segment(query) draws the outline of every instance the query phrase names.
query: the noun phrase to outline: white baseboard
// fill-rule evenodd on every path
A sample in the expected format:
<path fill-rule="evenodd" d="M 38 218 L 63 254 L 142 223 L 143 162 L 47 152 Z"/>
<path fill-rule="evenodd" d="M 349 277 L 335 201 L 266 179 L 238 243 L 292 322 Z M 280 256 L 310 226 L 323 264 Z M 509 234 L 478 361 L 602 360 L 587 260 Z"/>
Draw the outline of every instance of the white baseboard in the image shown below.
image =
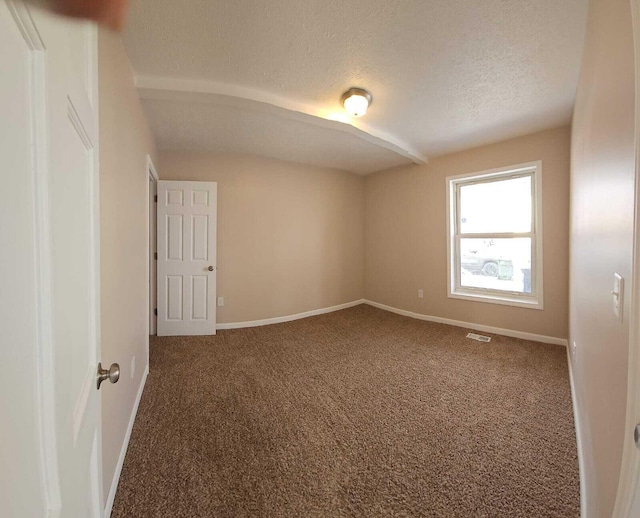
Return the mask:
<path fill-rule="evenodd" d="M 410 312 L 365 299 L 361 299 L 352 302 L 291 315 L 260 320 L 229 323 L 221 323 L 216 326 L 217 330 L 247 328 L 287 322 L 328 313 L 356 306 L 364 303 L 380 309 L 417 319 L 456 326 L 505 336 L 558 345 L 567 346 L 568 343 L 566 339 L 547 336 L 489 326 Z"/>
<path fill-rule="evenodd" d="M 578 462 L 580 479 L 580 506 L 581 512 L 580 517 L 585 518 L 587 515 L 586 482 L 585 477 L 586 473 L 584 449 L 584 443 L 583 430 L 581 422 L 581 415 L 579 409 L 578 400 L 574 377 L 572 360 L 570 351 L 570 347 L 567 347 L 567 357 L 571 390 L 576 437 Z"/>
<path fill-rule="evenodd" d="M 550 344 L 561 345 L 567 347 L 568 343 L 567 339 L 552 337 L 490 326 L 460 321 L 439 317 L 426 315 L 403 310 L 365 299 L 364 303 L 372 306 L 381 309 L 405 316 L 421 320 L 439 323 L 496 334 L 511 337 Z"/>
<path fill-rule="evenodd" d="M 253 321 L 248 321 L 232 323 L 220 323 L 215 327 L 219 330 L 232 329 L 247 328 L 287 322 L 328 313 L 356 306 L 365 303 L 364 299 L 354 301 L 330 307 L 314 310 L 296 314 L 273 318 Z"/>
<path fill-rule="evenodd" d="M 149 366 L 147 365 L 144 372 L 134 404 L 123 443 L 114 474 L 105 507 L 104 518 L 110 518 L 119 481 L 127 450 L 138 409 L 141 399 L 149 371 Z"/>

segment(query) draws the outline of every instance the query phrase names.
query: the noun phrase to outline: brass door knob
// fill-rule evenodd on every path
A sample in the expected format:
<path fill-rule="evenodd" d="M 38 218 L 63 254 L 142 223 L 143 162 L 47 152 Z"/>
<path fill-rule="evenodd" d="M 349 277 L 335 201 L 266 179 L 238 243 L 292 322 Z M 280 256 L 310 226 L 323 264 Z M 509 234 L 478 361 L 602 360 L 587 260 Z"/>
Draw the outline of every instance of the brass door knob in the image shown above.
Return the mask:
<path fill-rule="evenodd" d="M 100 362 L 98 366 L 97 377 L 97 389 L 99 390 L 102 382 L 108 379 L 111 383 L 115 383 L 119 380 L 120 374 L 120 368 L 117 363 L 113 363 L 108 370 L 103 368 Z"/>

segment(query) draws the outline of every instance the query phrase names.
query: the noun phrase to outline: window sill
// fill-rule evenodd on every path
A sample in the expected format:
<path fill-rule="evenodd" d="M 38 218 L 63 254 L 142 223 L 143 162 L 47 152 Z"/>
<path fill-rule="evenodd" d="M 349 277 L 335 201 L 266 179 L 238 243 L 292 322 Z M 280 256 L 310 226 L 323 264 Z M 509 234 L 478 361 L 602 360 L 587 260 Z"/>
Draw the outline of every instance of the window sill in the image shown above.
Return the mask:
<path fill-rule="evenodd" d="M 505 305 L 532 309 L 543 310 L 543 305 L 542 301 L 536 298 L 529 298 L 506 295 L 502 295 L 494 293 L 482 293 L 457 290 L 448 294 L 449 298 L 471 301 Z"/>

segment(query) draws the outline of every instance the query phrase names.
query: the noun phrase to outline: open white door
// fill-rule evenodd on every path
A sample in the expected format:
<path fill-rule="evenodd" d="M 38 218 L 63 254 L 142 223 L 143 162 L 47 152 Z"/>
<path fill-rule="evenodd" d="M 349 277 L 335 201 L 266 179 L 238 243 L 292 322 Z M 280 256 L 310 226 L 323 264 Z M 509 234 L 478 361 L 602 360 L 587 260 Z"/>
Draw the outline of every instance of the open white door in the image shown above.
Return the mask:
<path fill-rule="evenodd" d="M 634 244 L 634 268 L 631 287 L 630 335 L 627 398 L 625 435 L 623 439 L 623 457 L 613 518 L 635 518 L 640 516 L 640 0 L 631 0 L 635 57 L 635 110 L 636 174 Z"/>
<path fill-rule="evenodd" d="M 196 335 L 214 335 L 216 331 L 216 266 L 217 184 L 213 182 L 158 181 L 157 220 L 158 235 L 157 246 L 158 251 L 157 272 L 157 336 Z"/>
<path fill-rule="evenodd" d="M 92 517 L 102 516 L 101 475 L 100 397 L 95 383 L 99 355 L 98 165 L 97 31 L 92 25 L 62 19 L 37 9 L 29 10 L 20 0 L 0 0 L 0 169 L 3 178 L 0 193 L 0 239 L 3 251 L 0 272 L 0 326 L 2 333 L 0 391 L 0 438 L 0 490 L 1 514 L 8 517 L 47 516 Z"/>

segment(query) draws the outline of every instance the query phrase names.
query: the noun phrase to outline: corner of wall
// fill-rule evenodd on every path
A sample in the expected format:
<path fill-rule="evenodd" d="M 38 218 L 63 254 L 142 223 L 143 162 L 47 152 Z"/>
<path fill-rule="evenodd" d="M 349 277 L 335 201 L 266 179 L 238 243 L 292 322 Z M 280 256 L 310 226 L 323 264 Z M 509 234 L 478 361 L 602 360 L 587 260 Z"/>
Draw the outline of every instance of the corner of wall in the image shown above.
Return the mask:
<path fill-rule="evenodd" d="M 155 143 L 133 82 L 133 72 L 120 35 L 101 29 L 99 33 L 99 55 L 100 155 L 101 299 L 101 329 L 102 361 L 116 361 L 120 363 L 122 375 L 120 383 L 102 395 L 102 413 L 103 496 L 109 495 L 115 489 L 111 487 L 115 475 L 117 487 L 118 463 L 128 442 L 128 427 L 133 419 L 148 367 L 148 246 L 148 184 L 147 155 L 156 156 Z M 130 371 L 134 357 L 138 365 L 134 373 Z"/>

